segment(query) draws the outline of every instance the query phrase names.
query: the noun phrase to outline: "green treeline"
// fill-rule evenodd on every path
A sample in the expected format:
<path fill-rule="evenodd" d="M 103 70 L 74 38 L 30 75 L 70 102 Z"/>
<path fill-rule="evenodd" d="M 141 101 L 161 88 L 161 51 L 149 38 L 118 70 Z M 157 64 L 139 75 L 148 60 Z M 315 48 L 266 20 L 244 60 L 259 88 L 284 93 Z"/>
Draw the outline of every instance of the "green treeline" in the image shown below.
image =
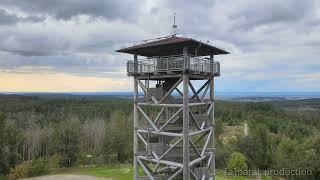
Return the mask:
<path fill-rule="evenodd" d="M 9 173 L 10 169 L 23 162 L 29 162 L 38 159 L 45 160 L 53 167 L 69 166 L 94 163 L 94 164 L 117 163 L 124 163 L 129 162 L 132 158 L 132 128 L 131 117 L 132 105 L 130 101 L 123 99 L 115 99 L 109 98 L 101 100 L 97 98 L 77 98 L 67 99 L 45 98 L 17 96 L 2 96 L 0 99 L 0 128 L 0 143 L 1 147 L 0 156 L 0 173 L 5 174 Z M 91 159 L 86 156 L 91 154 Z"/>
<path fill-rule="evenodd" d="M 130 163 L 132 159 L 132 99 L 127 99 L 104 97 L 75 97 L 63 98 L 35 97 L 8 95 L 1 95 L 0 101 L 0 174 L 8 174 L 11 169 L 24 162 L 45 161 L 51 168 L 93 164 Z M 312 170 L 312 179 L 320 178 L 320 110 L 297 110 L 287 109 L 274 103 L 247 103 L 218 101 L 215 106 L 216 126 L 216 165 L 218 169 L 234 167 L 233 163 L 237 164 L 237 159 L 244 163 L 240 167 L 252 169 L 305 169 Z M 248 123 L 249 132 L 246 137 L 241 130 L 245 121 Z M 236 136 L 230 137 L 230 131 L 238 129 Z"/>

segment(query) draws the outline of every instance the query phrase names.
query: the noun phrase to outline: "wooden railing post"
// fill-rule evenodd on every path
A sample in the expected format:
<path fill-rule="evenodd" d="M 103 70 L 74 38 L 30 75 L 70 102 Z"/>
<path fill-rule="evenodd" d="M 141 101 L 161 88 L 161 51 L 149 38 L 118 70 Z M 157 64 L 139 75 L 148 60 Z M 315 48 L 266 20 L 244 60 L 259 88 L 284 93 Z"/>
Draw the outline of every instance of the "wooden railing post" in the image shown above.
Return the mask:
<path fill-rule="evenodd" d="M 134 54 L 134 73 L 138 73 L 138 55 Z"/>
<path fill-rule="evenodd" d="M 184 66 L 184 71 L 188 71 L 190 67 L 190 59 L 188 57 L 188 48 L 186 47 L 183 48 L 183 52 Z"/>

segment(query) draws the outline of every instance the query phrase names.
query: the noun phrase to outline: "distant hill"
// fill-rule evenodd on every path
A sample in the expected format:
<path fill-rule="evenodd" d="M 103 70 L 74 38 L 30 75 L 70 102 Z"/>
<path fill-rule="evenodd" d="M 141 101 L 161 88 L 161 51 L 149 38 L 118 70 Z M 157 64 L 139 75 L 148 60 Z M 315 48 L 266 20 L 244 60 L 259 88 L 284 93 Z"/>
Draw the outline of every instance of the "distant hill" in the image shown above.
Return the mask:
<path fill-rule="evenodd" d="M 246 102 L 274 101 L 298 100 L 320 98 L 320 92 L 215 92 L 216 98 L 222 100 L 226 100 Z M 0 94 L 4 94 L 11 95 L 15 94 L 18 95 L 30 96 L 47 97 L 62 97 L 66 98 L 71 96 L 90 97 L 111 97 L 130 98 L 133 96 L 133 92 L 60 92 L 4 92 L 0 92 Z M 141 96 L 144 94 L 140 91 L 139 94 Z M 172 93 L 174 96 L 179 94 Z"/>

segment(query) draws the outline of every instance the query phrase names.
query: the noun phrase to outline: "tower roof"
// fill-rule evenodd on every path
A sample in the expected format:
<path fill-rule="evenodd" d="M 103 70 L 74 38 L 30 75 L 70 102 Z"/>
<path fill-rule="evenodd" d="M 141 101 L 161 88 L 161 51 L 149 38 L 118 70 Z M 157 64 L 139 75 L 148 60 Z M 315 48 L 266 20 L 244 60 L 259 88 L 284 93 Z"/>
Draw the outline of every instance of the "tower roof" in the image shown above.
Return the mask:
<path fill-rule="evenodd" d="M 150 57 L 155 56 L 162 56 L 179 55 L 183 53 L 183 49 L 184 47 L 188 47 L 188 54 L 192 54 L 193 55 L 197 54 L 197 56 L 215 55 L 224 54 L 228 54 L 230 53 L 226 51 L 208 44 L 194 39 L 181 37 L 171 36 L 169 37 L 163 38 L 159 40 L 152 41 L 137 45 L 117 50 L 117 52 L 119 52 L 144 56 Z"/>

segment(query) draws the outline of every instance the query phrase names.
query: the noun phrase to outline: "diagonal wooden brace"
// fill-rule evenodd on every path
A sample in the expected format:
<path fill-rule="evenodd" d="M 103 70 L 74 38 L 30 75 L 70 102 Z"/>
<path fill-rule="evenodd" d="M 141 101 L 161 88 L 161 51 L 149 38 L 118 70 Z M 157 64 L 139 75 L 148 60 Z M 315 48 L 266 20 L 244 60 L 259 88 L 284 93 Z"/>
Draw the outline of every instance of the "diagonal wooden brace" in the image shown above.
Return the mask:
<path fill-rule="evenodd" d="M 164 125 L 160 127 L 159 131 L 163 131 L 164 128 L 176 117 L 183 111 L 183 108 L 181 108 L 174 114 L 173 115 L 173 116 L 169 118 L 169 121 L 168 119 Z"/>
<path fill-rule="evenodd" d="M 156 126 L 145 113 L 138 105 L 137 107 L 140 112 L 145 118 L 149 123 L 154 130 L 157 131 L 158 131 L 158 128 Z"/>
<path fill-rule="evenodd" d="M 198 94 L 209 84 L 210 80 L 208 80 L 208 82 L 207 80 L 205 84 L 204 82 L 204 85 L 195 93 Z M 191 99 L 195 98 L 195 96 L 194 94 L 191 98 Z"/>
<path fill-rule="evenodd" d="M 165 99 L 166 101 L 166 99 L 173 91 L 174 90 L 175 90 L 178 85 L 183 81 L 183 77 L 181 77 L 170 89 L 161 99 L 158 103 L 161 104 Z"/>
<path fill-rule="evenodd" d="M 195 89 L 192 84 L 190 80 L 189 79 L 188 83 L 194 95 L 192 96 L 195 96 L 198 102 L 202 102 L 201 101 L 199 97 L 198 94 L 195 90 Z"/>

